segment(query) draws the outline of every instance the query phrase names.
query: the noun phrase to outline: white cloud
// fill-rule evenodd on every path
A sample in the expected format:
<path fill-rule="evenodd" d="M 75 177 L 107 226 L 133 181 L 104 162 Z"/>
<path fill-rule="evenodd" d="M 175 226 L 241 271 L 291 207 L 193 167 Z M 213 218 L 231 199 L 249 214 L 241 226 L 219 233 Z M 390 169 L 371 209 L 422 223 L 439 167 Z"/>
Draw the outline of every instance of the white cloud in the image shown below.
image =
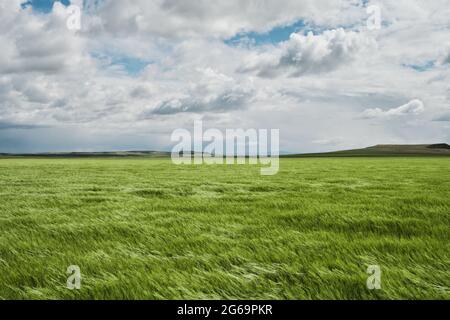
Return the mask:
<path fill-rule="evenodd" d="M 314 35 L 311 31 L 306 35 L 295 33 L 291 35 L 289 40 L 281 44 L 277 47 L 261 54 L 257 54 L 250 57 L 243 67 L 239 68 L 241 72 L 256 72 L 259 76 L 268 77 L 274 77 L 284 73 L 290 76 L 297 77 L 309 73 L 314 74 L 332 71 L 340 67 L 341 65 L 350 63 L 354 59 L 365 49 L 374 49 L 375 45 L 367 35 L 351 31 L 347 32 L 341 28 L 336 30 L 329 30 L 319 35 Z"/>
<path fill-rule="evenodd" d="M 384 118 L 388 118 L 405 116 L 412 115 L 418 115 L 424 112 L 425 108 L 423 102 L 417 99 L 415 99 L 401 106 L 395 108 L 384 110 L 380 108 L 367 109 L 361 114 L 361 118 L 365 119 Z"/>
<path fill-rule="evenodd" d="M 76 66 L 77 68 L 82 67 L 83 59 L 82 50 L 82 39 L 71 32 L 65 26 L 65 17 L 57 10 L 49 16 L 35 15 L 31 14 L 30 10 L 21 10 L 19 2 L 12 2 L 13 5 L 6 6 L 0 12 L 0 19 L 2 22 L 0 40 L 2 47 L 0 54 L 0 74 L 11 74 L 36 72 L 41 74 L 45 73 L 54 74 Z M 61 6 L 61 4 L 55 3 L 55 9 Z"/>
<path fill-rule="evenodd" d="M 343 1 L 311 0 L 283 0 L 271 1 L 249 0 L 245 1 L 237 0 L 193 0 L 189 1 L 171 0 L 136 0 L 128 2 L 125 10 L 122 1 L 110 0 L 104 0 L 99 6 L 98 13 L 103 31 L 119 35 L 141 32 L 167 38 L 193 38 L 197 37 L 220 38 L 230 38 L 238 33 L 251 31 L 262 32 L 268 31 L 277 26 L 287 25 L 300 19 L 304 19 L 313 23 L 323 23 L 334 26 L 348 23 L 350 18 L 361 18 L 362 9 L 358 0 Z M 347 15 L 338 15 L 343 10 L 347 11 Z"/>
<path fill-rule="evenodd" d="M 240 88 L 235 88 L 218 93 L 216 93 L 210 96 L 194 97 L 189 96 L 181 99 L 173 99 L 164 101 L 158 105 L 156 109 L 152 110 L 150 114 L 166 115 L 187 112 L 193 112 L 197 113 L 206 112 L 228 112 L 233 110 L 245 108 L 252 96 L 251 92 L 243 90 Z"/>

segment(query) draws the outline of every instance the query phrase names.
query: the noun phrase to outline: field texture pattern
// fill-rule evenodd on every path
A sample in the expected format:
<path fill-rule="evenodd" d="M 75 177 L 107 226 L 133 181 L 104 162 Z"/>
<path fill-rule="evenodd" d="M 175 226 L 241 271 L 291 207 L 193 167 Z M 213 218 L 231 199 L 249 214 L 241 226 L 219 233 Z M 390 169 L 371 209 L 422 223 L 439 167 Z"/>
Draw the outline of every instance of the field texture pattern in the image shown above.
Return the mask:
<path fill-rule="evenodd" d="M 289 299 L 450 299 L 450 158 L 325 158 L 321 159 L 283 159 L 278 176 L 260 177 L 258 166 L 175 166 L 168 160 L 134 159 L 0 159 L 0 299 Z M 366 285 L 368 265 L 379 265 L 382 271 L 381 290 L 368 290 Z M 82 275 L 81 290 L 68 290 L 66 268 L 71 265 L 79 265 Z"/>

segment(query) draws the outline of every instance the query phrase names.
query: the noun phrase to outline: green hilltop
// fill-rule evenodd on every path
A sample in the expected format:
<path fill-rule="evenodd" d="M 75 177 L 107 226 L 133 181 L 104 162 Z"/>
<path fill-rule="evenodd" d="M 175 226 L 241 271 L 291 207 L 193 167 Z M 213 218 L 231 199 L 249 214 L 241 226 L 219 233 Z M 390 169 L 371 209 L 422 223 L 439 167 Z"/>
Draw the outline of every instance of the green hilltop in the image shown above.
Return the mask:
<path fill-rule="evenodd" d="M 443 143 L 441 144 L 432 144 L 428 145 L 424 144 L 420 145 L 378 145 L 366 148 L 333 152 L 309 154 L 304 154 L 288 155 L 283 157 L 356 157 L 365 157 L 370 156 L 374 157 L 381 156 L 450 156 L 450 145 Z"/>

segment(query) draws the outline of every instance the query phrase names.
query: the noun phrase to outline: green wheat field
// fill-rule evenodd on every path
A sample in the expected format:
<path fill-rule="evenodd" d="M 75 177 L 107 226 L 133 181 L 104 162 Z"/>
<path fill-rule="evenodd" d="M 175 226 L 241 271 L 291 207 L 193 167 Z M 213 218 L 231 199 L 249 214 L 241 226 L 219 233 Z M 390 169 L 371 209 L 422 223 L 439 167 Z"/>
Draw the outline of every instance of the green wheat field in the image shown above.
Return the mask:
<path fill-rule="evenodd" d="M 450 157 L 384 157 L 380 158 L 330 158 L 282 159 L 278 176 L 260 176 L 259 166 L 174 166 L 169 159 L 0 159 L 0 299 L 450 299 Z M 380 290 L 369 290 L 366 285 L 368 265 L 379 265 L 382 272 Z M 70 264 L 80 266 L 82 277 L 80 290 L 68 290 L 66 283 Z"/>

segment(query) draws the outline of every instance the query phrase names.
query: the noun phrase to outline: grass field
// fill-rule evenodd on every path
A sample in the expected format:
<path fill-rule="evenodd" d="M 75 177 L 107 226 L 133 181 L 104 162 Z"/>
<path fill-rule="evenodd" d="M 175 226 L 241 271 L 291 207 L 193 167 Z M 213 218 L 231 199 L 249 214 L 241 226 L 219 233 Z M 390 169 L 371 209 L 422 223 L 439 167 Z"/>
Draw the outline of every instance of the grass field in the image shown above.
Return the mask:
<path fill-rule="evenodd" d="M 282 159 L 279 175 L 269 177 L 260 176 L 258 166 L 175 166 L 168 159 L 0 159 L 0 299 L 304 299 L 450 299 L 450 158 L 398 158 L 356 158 Z M 367 265 L 380 265 L 382 272 L 382 290 L 369 291 L 366 286 Z M 66 289 L 66 270 L 69 265 L 80 265 L 82 276 L 82 290 Z"/>

